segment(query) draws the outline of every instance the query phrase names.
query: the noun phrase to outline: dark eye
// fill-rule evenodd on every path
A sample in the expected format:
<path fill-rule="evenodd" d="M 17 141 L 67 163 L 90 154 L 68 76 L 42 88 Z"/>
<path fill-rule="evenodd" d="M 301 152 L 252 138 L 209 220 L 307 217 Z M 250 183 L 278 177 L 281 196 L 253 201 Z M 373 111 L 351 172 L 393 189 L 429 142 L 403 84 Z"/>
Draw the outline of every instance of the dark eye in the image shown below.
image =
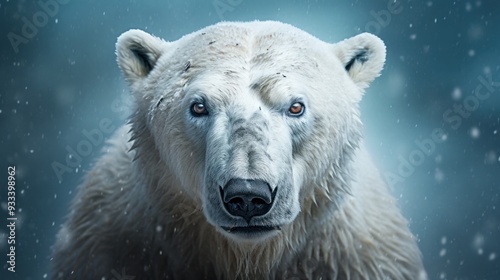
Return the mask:
<path fill-rule="evenodd" d="M 194 102 L 191 107 L 191 111 L 194 116 L 201 116 L 209 114 L 206 108 L 205 104 L 204 104 L 200 102 Z"/>
<path fill-rule="evenodd" d="M 303 113 L 305 108 L 304 104 L 303 104 L 299 102 L 295 102 L 290 106 L 288 111 L 289 115 L 297 117 L 297 116 L 301 116 Z"/>

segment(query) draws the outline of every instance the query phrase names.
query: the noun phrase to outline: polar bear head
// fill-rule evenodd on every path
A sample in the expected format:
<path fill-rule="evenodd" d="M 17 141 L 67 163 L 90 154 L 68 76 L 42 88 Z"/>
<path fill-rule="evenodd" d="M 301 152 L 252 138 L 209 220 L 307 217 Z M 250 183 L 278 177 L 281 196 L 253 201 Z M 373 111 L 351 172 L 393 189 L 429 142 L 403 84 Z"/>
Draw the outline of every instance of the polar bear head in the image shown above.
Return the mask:
<path fill-rule="evenodd" d="M 137 109 L 132 119 L 134 148 L 141 158 L 157 157 L 166 170 L 159 170 L 155 176 L 162 177 L 155 188 L 167 188 L 174 192 L 180 192 L 201 209 L 207 221 L 223 234 L 236 241 L 253 242 L 271 238 L 293 222 L 306 201 L 325 200 L 335 204 L 348 189 L 350 160 L 361 134 L 358 104 L 366 87 L 381 72 L 385 59 L 385 46 L 378 37 L 364 33 L 334 44 L 326 43 L 290 25 L 275 22 L 225 23 L 210 26 L 169 43 L 140 30 L 130 30 L 119 37 L 117 44 L 118 63 L 137 101 Z"/>

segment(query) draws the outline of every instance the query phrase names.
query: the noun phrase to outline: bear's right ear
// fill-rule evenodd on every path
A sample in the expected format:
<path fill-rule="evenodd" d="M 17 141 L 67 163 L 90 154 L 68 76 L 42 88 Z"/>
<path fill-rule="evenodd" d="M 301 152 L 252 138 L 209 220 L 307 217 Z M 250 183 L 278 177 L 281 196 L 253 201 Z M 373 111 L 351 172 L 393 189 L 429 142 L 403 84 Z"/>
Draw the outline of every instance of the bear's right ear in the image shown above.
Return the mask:
<path fill-rule="evenodd" d="M 161 39 L 151 35 L 141 30 L 129 30 L 119 36 L 116 45 L 116 52 L 118 64 L 130 86 L 133 87 L 151 72 L 162 53 L 162 49 L 168 43 Z"/>
<path fill-rule="evenodd" d="M 355 83 L 360 89 L 364 89 L 378 76 L 379 76 L 385 62 L 386 54 L 386 49 L 382 40 L 376 36 L 368 33 L 363 33 L 344 40 L 333 45 L 335 54 L 343 65 L 348 74 Z"/>

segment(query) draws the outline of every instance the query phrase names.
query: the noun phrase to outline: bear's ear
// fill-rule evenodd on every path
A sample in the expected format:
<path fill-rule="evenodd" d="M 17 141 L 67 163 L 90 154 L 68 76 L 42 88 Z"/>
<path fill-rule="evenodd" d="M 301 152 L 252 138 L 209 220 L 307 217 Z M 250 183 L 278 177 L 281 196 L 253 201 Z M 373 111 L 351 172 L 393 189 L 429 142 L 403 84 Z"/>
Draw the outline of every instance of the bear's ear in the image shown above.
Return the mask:
<path fill-rule="evenodd" d="M 132 87 L 148 75 L 154 67 L 162 53 L 162 49 L 167 43 L 161 39 L 153 36 L 141 30 L 129 30 L 120 35 L 116 44 L 116 52 L 118 64 L 123 73 L 123 74 Z"/>
<path fill-rule="evenodd" d="M 349 75 L 359 88 L 364 89 L 378 76 L 379 76 L 385 62 L 386 54 L 386 49 L 382 40 L 376 36 L 368 33 L 363 33 L 344 40 L 333 45 L 335 54 L 344 66 Z"/>

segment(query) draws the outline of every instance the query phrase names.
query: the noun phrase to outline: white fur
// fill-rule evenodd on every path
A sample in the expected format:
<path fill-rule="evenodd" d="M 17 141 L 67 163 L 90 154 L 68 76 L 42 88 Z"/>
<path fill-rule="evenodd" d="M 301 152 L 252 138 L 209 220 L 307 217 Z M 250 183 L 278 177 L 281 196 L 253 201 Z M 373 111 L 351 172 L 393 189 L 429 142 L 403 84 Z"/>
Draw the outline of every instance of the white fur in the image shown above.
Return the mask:
<path fill-rule="evenodd" d="M 363 33 L 356 36 L 344 40 L 334 45 L 334 52 L 343 65 L 347 64 L 358 52 L 366 52 L 369 60 L 365 63 L 354 63 L 350 70 L 348 72 L 355 83 L 362 89 L 366 88 L 375 78 L 379 76 L 384 64 L 386 55 L 386 51 L 384 43 L 377 36 L 367 33 Z"/>
<path fill-rule="evenodd" d="M 364 89 L 381 72 L 385 58 L 385 48 L 381 40 L 371 34 L 362 34 L 335 44 L 326 43 L 292 26 L 276 22 L 229 23 L 225 22 L 198 31 L 169 43 L 141 31 L 131 30 L 119 37 L 117 45 L 118 62 L 136 99 L 137 108 L 129 124 L 118 131 L 106 151 L 88 175 L 75 200 L 68 220 L 60 231 L 54 252 L 53 278 L 71 279 L 113 277 L 113 271 L 126 273 L 140 279 L 284 279 L 426 279 L 416 242 L 362 144 L 358 104 Z M 246 222 L 227 213 L 222 206 L 218 191 L 232 178 L 257 179 L 265 181 L 278 195 L 269 213 L 252 218 L 252 225 L 280 225 L 281 229 L 261 238 L 245 239 L 223 230 L 222 226 L 244 226 Z M 209 113 L 204 117 L 194 116 L 188 111 L 194 102 L 204 102 Z M 302 102 L 306 109 L 301 117 L 289 116 L 286 111 L 293 102 Z"/>

